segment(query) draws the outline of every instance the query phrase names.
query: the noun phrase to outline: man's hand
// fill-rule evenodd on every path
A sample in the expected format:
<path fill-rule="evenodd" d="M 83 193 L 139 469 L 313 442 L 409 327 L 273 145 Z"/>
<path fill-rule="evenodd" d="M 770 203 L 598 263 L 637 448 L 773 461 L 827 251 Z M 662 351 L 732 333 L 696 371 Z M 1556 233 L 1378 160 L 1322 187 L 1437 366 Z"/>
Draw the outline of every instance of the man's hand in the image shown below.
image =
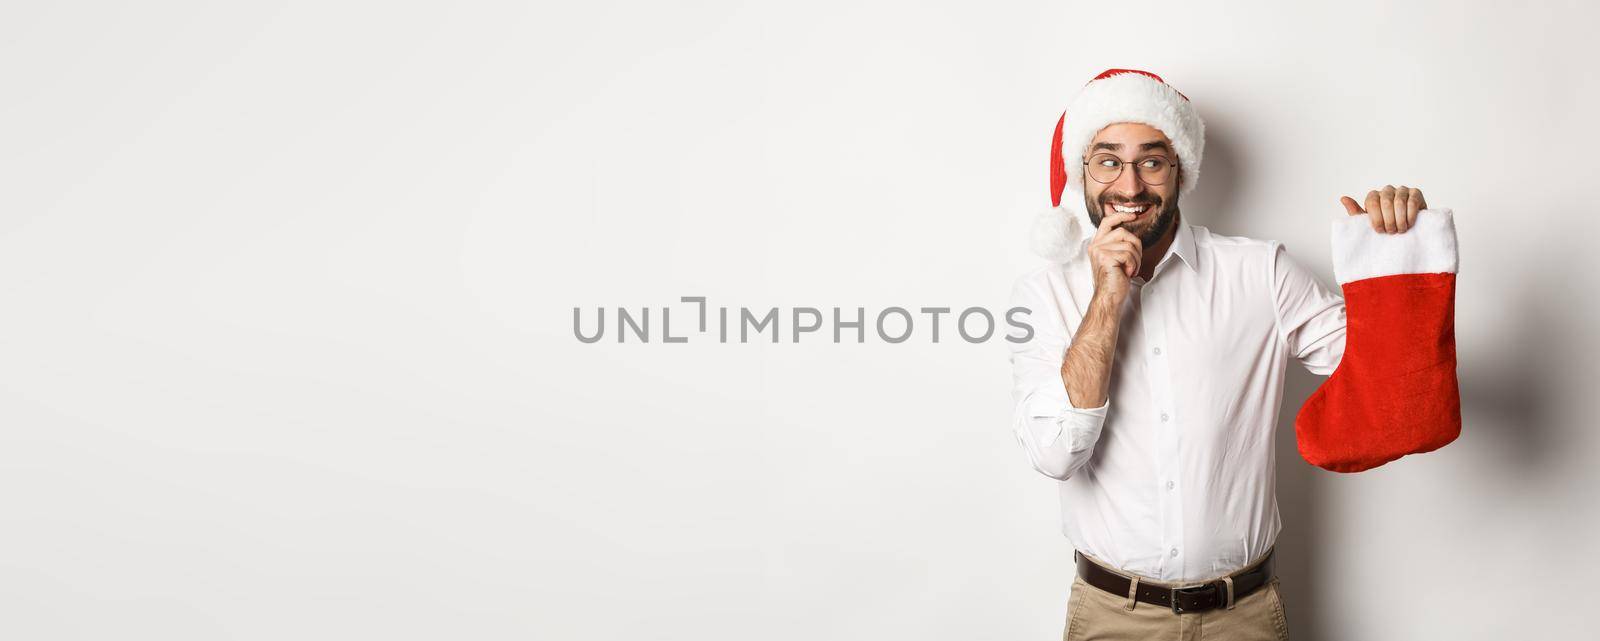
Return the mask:
<path fill-rule="evenodd" d="M 1113 213 L 1103 218 L 1087 249 L 1093 272 L 1096 293 L 1106 296 L 1110 302 L 1120 304 L 1129 292 L 1129 279 L 1138 274 L 1143 255 L 1142 244 L 1138 237 L 1117 225 L 1136 218 L 1136 214 L 1122 213 Z"/>
<path fill-rule="evenodd" d="M 1370 216 L 1373 229 L 1381 233 L 1403 233 L 1414 225 L 1418 211 L 1428 208 L 1420 189 L 1412 187 L 1387 185 L 1381 189 L 1370 191 L 1366 197 L 1365 210 L 1355 200 L 1345 195 L 1340 199 L 1350 216 L 1366 214 Z"/>

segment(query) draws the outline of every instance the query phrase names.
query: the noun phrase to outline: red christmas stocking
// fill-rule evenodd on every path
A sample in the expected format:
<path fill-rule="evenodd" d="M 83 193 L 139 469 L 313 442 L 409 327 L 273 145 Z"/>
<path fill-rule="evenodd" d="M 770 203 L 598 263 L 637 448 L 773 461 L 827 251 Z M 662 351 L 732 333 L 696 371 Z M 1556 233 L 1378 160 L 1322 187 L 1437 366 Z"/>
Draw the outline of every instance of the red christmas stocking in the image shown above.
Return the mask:
<path fill-rule="evenodd" d="M 1346 310 L 1346 342 L 1341 361 L 1331 376 L 1310 396 L 1296 417 L 1298 449 L 1307 462 L 1335 472 L 1360 472 L 1411 454 L 1433 451 L 1453 441 L 1460 434 L 1461 422 L 1453 319 L 1457 261 L 1456 236 L 1450 209 L 1420 210 L 1415 226 L 1401 234 L 1384 234 L 1373 230 L 1368 216 L 1358 215 L 1335 221 L 1333 237 L 1335 274 L 1344 294 Z"/>

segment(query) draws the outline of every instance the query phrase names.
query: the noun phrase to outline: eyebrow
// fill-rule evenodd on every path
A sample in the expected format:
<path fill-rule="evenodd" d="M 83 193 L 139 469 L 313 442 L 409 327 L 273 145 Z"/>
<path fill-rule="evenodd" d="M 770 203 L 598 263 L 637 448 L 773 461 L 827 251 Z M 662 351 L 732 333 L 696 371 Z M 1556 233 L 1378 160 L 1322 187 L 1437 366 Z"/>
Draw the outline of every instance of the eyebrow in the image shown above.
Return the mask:
<path fill-rule="evenodd" d="M 1164 142 L 1160 141 L 1144 142 L 1139 145 L 1141 151 L 1146 151 L 1158 149 L 1166 151 L 1171 151 L 1170 147 Z M 1120 151 L 1122 147 L 1121 143 L 1099 142 L 1094 145 L 1091 151 L 1096 151 L 1104 149 L 1114 151 Z"/>

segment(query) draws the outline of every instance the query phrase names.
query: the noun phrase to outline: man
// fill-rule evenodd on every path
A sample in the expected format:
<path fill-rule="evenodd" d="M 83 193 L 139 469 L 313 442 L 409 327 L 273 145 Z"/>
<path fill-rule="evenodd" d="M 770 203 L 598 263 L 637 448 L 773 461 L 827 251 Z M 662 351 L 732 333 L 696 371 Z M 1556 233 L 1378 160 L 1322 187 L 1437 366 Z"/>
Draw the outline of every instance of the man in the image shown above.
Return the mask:
<path fill-rule="evenodd" d="M 1274 433 L 1288 358 L 1323 376 L 1334 372 L 1346 355 L 1346 303 L 1288 255 L 1279 242 L 1216 234 L 1184 220 L 1178 202 L 1199 177 L 1205 126 L 1183 95 L 1146 71 L 1110 70 L 1090 82 L 1062 117 L 1052 149 L 1052 209 L 1036 228 L 1035 248 L 1056 262 L 1017 279 L 1011 306 L 1029 308 L 1035 332 L 1029 341 L 1011 344 L 1016 408 L 1012 427 L 1034 469 L 1058 481 L 1064 534 L 1076 549 L 1078 575 L 1072 586 L 1065 639 L 1287 639 L 1287 625 L 1271 554 L 1281 527 L 1275 494 Z M 1348 196 L 1341 199 L 1348 222 L 1362 225 L 1357 234 L 1336 233 L 1336 269 L 1350 273 L 1372 253 L 1377 275 L 1448 262 L 1453 297 L 1454 235 L 1447 210 L 1428 210 L 1420 189 L 1388 186 L 1368 193 L 1364 209 Z M 1352 472 L 1398 456 L 1385 452 L 1377 460 L 1343 464 Z M 1451 333 L 1449 371 L 1454 386 L 1454 354 Z"/>

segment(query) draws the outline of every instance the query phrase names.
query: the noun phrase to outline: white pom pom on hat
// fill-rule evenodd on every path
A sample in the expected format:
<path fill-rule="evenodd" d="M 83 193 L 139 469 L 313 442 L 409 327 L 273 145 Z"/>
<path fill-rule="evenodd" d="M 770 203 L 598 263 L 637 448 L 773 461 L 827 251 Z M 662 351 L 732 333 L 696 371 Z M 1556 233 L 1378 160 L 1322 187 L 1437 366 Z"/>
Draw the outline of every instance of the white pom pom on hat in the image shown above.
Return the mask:
<path fill-rule="evenodd" d="M 1182 179 L 1179 196 L 1188 194 L 1198 182 L 1204 147 L 1204 123 L 1186 97 L 1153 73 L 1129 69 L 1110 69 L 1093 78 L 1066 109 L 1056 125 L 1051 148 L 1050 187 L 1052 207 L 1040 213 L 1033 224 L 1030 243 L 1034 252 L 1054 262 L 1066 262 L 1078 256 L 1092 235 L 1093 226 L 1085 209 L 1081 190 L 1083 152 L 1099 131 L 1110 124 L 1126 122 L 1146 124 L 1159 130 L 1171 140 L 1179 160 Z"/>

